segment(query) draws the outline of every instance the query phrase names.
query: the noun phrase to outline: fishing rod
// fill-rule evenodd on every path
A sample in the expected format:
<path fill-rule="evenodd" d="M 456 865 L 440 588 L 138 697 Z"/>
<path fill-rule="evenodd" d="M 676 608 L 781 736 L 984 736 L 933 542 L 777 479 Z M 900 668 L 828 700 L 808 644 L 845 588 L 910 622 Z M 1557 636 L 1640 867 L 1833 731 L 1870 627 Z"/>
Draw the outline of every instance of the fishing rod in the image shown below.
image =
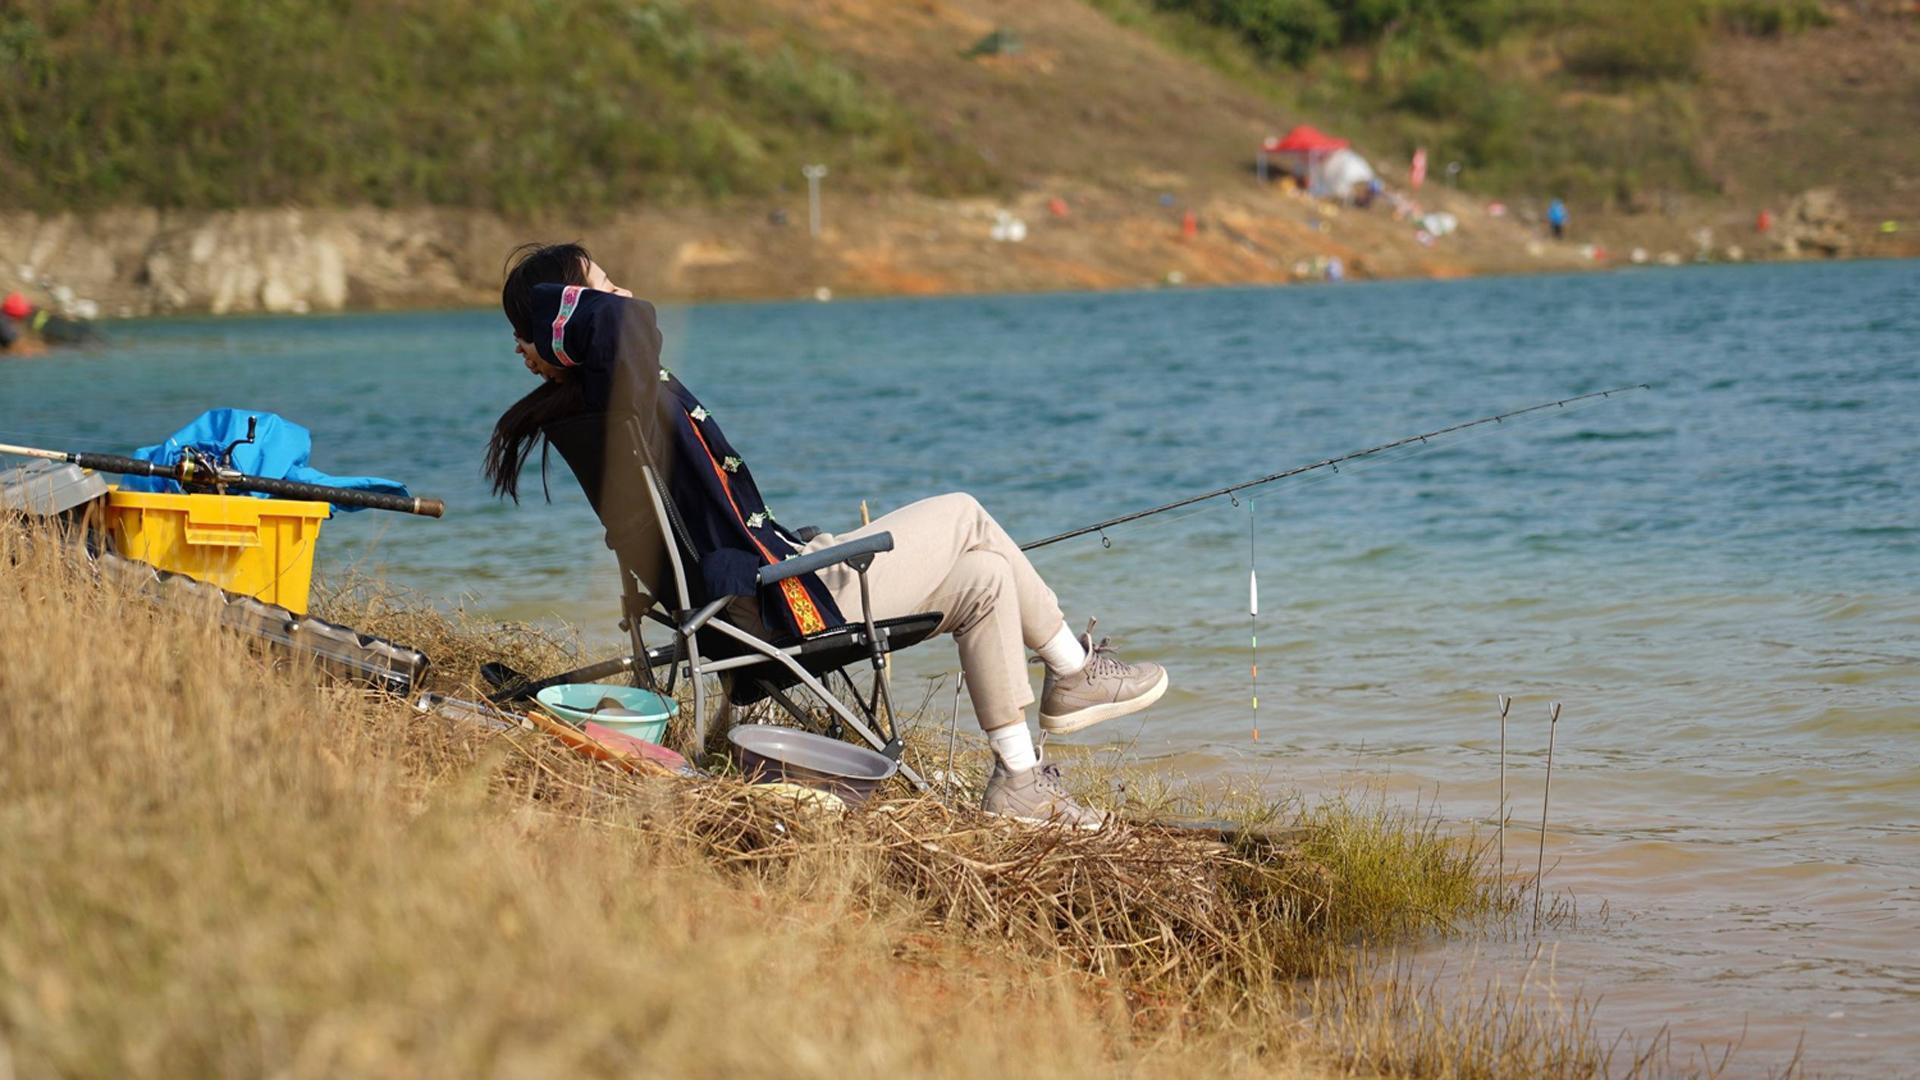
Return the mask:
<path fill-rule="evenodd" d="M 437 518 L 444 514 L 444 503 L 441 499 L 402 496 L 244 474 L 229 465 L 232 447 L 220 458 L 189 447 L 177 463 L 168 465 L 112 454 L 58 451 L 0 443 L 0 454 L 11 454 L 73 464 L 99 472 L 170 479 L 191 490 L 255 492 L 281 498 L 328 502 L 336 505 L 393 511 Z M 252 441 L 253 424 L 250 418 L 248 439 L 238 440 L 234 445 Z"/>
<path fill-rule="evenodd" d="M 1020 545 L 1020 550 L 1027 551 L 1092 533 L 1104 533 L 1105 529 L 1302 474 L 1325 468 L 1337 469 L 1338 464 L 1365 458 L 1418 442 L 1425 443 L 1432 439 L 1486 424 L 1499 423 L 1512 418 L 1589 399 L 1602 398 L 1651 388 L 1643 383 L 1592 392 L 1455 424 L 1275 473 L 1252 480 L 1219 488 L 1147 509 L 1119 516 Z"/>

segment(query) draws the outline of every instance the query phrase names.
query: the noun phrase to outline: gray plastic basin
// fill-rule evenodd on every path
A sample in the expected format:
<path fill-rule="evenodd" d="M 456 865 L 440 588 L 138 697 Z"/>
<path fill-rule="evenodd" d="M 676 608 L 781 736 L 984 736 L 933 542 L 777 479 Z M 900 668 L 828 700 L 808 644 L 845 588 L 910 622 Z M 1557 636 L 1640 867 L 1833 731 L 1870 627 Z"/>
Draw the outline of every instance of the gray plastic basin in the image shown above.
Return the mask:
<path fill-rule="evenodd" d="M 851 805 L 859 805 L 899 769 L 896 762 L 872 750 L 793 728 L 765 725 L 741 725 L 728 732 L 735 761 L 744 775 L 754 782 L 786 781 L 833 792 Z"/>

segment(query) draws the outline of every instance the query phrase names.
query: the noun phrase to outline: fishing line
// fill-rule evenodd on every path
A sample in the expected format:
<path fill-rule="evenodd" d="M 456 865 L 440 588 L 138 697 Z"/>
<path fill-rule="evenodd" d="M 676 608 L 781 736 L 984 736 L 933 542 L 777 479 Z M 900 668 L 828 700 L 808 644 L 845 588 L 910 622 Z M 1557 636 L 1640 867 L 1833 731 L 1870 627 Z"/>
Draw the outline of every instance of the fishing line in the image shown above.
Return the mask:
<path fill-rule="evenodd" d="M 1105 535 L 1108 528 L 1137 521 L 1242 491 L 1323 469 L 1338 471 L 1341 464 L 1372 458 L 1390 451 L 1415 444 L 1427 444 L 1433 439 L 1489 424 L 1500 424 L 1510 419 L 1587 400 L 1604 398 L 1650 387 L 1646 384 L 1634 384 L 1570 397 L 1458 423 L 1400 439 L 1179 499 L 1162 505 L 1108 519 L 1021 545 L 1020 550 L 1028 551 L 1080 536 L 1099 533 L 1104 546 L 1111 547 L 1111 540 Z"/>

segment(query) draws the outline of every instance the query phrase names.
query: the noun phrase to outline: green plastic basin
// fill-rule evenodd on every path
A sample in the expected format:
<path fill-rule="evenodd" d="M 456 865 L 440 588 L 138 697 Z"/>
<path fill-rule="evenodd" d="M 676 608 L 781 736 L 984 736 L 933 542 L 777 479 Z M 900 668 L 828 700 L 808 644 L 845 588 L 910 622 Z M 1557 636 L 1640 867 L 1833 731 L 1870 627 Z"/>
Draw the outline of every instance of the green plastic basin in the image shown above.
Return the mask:
<path fill-rule="evenodd" d="M 577 727 L 592 722 L 614 731 L 651 743 L 660 744 L 670 718 L 678 712 L 678 703 L 653 692 L 635 687 L 606 684 L 567 684 L 543 689 L 536 695 L 540 705 L 565 722 Z"/>

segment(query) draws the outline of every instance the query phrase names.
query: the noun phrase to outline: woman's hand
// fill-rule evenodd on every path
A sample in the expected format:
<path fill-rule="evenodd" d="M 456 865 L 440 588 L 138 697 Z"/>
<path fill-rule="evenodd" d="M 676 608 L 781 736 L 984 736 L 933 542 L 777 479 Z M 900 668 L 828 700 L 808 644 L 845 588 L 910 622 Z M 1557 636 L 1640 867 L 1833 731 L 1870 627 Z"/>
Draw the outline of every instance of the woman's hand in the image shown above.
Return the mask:
<path fill-rule="evenodd" d="M 547 362 L 534 345 L 520 340 L 515 337 L 515 351 L 520 354 L 527 369 L 547 382 L 559 382 L 564 380 L 566 376 L 565 370 Z"/>

